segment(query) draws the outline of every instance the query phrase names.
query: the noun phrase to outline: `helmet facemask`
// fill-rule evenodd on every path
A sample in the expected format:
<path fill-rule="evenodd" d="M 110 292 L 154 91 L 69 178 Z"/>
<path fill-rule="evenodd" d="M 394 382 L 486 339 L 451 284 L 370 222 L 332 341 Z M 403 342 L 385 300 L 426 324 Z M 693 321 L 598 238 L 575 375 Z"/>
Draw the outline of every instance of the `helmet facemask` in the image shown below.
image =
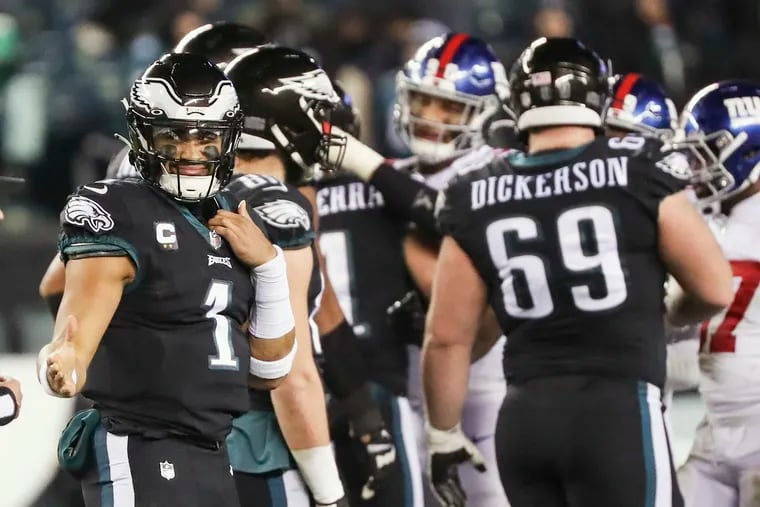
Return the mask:
<path fill-rule="evenodd" d="M 722 130 L 706 135 L 700 132 L 694 132 L 681 139 L 676 139 L 667 146 L 681 152 L 687 157 L 693 176 L 692 185 L 701 207 L 724 199 L 738 192 L 744 188 L 734 189 L 735 179 L 723 163 L 732 156 L 746 139 L 746 135 L 741 134 L 735 138 L 728 130 Z"/>
<path fill-rule="evenodd" d="M 400 136 L 414 154 L 423 162 L 433 164 L 452 158 L 471 148 L 477 147 L 485 143 L 483 130 L 485 122 L 498 112 L 501 105 L 496 95 L 481 96 L 446 90 L 442 88 L 417 84 L 412 82 L 401 72 L 397 84 L 397 104 L 394 113 L 394 119 Z M 444 107 L 450 109 L 449 116 L 458 116 L 458 121 L 454 123 L 426 119 L 423 115 L 424 103 L 432 97 L 443 101 Z"/>
<path fill-rule="evenodd" d="M 234 153 L 239 139 L 241 119 L 239 113 L 231 113 L 236 118 L 232 127 L 229 122 L 150 119 L 130 111 L 128 115 L 129 133 L 133 162 L 142 176 L 178 200 L 185 202 L 198 202 L 213 195 L 229 182 L 234 164 Z"/>

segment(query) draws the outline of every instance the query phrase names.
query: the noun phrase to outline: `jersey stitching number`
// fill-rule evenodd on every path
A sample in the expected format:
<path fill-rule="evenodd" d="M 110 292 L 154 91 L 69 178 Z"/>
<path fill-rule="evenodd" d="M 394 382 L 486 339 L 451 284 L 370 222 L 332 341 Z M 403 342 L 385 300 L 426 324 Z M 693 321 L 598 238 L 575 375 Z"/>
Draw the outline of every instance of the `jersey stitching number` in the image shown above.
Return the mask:
<path fill-rule="evenodd" d="M 618 250 L 618 244 L 612 212 L 603 206 L 585 206 L 567 210 L 560 214 L 556 222 L 561 257 L 565 267 L 574 274 L 600 269 L 604 280 L 606 296 L 596 298 L 592 296 L 590 284 L 570 286 L 573 302 L 578 309 L 589 312 L 607 310 L 623 304 L 627 297 L 627 288 Z M 533 217 L 521 216 L 502 219 L 489 224 L 486 233 L 490 256 L 500 276 L 504 307 L 507 313 L 516 318 L 542 318 L 552 313 L 554 305 L 548 280 L 546 266 L 543 259 L 537 255 L 525 254 L 509 257 L 504 236 L 508 231 L 516 233 L 519 241 L 540 238 L 538 222 Z M 584 254 L 581 225 L 584 221 L 592 225 L 596 243 L 595 254 Z M 521 305 L 520 301 L 530 298 L 530 306 Z M 515 273 L 522 273 L 518 278 Z"/>
<path fill-rule="evenodd" d="M 736 336 L 735 332 L 737 327 L 743 319 L 756 294 L 760 281 L 760 263 L 753 261 L 730 261 L 731 266 L 734 273 L 734 283 L 735 295 L 731 304 L 728 308 L 711 319 L 703 322 L 700 331 L 701 350 L 713 353 L 736 351 Z"/>
<path fill-rule="evenodd" d="M 207 310 L 206 317 L 214 321 L 213 337 L 216 350 L 216 356 L 208 356 L 209 369 L 239 370 L 239 361 L 235 356 L 232 341 L 230 319 L 220 313 L 226 310 L 232 300 L 233 284 L 229 281 L 212 279 L 202 307 Z"/>

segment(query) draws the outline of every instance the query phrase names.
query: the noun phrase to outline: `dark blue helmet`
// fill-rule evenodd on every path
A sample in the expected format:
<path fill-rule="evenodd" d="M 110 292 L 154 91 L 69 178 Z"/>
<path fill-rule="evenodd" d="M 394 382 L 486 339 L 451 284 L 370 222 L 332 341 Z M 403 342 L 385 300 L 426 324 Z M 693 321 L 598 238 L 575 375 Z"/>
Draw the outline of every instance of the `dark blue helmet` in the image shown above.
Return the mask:
<path fill-rule="evenodd" d="M 760 178 L 760 85 L 746 81 L 724 81 L 709 85 L 695 94 L 687 104 L 681 115 L 680 124 L 685 141 L 683 145 L 688 148 L 696 178 L 695 186 L 699 199 L 705 203 L 725 199 L 740 192 Z"/>
<path fill-rule="evenodd" d="M 658 83 L 637 73 L 630 73 L 616 76 L 612 90 L 610 103 L 606 111 L 604 121 L 606 127 L 650 136 L 669 137 L 673 135 L 677 126 L 677 112 L 673 102 Z"/>
<path fill-rule="evenodd" d="M 449 33 L 434 38 L 423 44 L 399 72 L 397 76 L 397 101 L 394 117 L 399 134 L 413 153 L 428 163 L 436 163 L 452 157 L 464 150 L 484 144 L 483 127 L 487 120 L 502 109 L 509 92 L 505 69 L 488 44 L 465 33 Z M 458 113 L 458 122 L 454 124 L 422 118 L 417 105 L 431 97 L 447 100 Z"/>

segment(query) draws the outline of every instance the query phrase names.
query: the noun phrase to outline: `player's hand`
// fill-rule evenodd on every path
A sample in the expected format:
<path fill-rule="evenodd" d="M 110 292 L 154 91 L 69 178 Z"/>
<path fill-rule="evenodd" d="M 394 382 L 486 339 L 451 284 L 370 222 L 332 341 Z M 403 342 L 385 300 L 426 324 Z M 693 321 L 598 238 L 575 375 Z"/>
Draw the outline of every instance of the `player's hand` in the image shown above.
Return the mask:
<path fill-rule="evenodd" d="M 428 475 L 434 492 L 440 504 L 445 507 L 464 507 L 466 503 L 466 495 L 461 485 L 458 474 L 457 465 L 468 461 L 479 471 L 484 473 L 486 469 L 484 461 L 480 453 L 473 443 L 463 434 L 459 425 L 450 430 L 439 430 L 427 424 L 426 426 L 428 449 Z"/>
<path fill-rule="evenodd" d="M 0 376 L 0 387 L 5 387 L 9 389 L 12 393 L 15 400 L 16 406 L 17 416 L 20 412 L 23 395 L 19 381 L 11 377 L 7 376 Z"/>
<path fill-rule="evenodd" d="M 261 230 L 253 221 L 248 213 L 245 201 L 240 201 L 236 213 L 220 209 L 208 222 L 208 227 L 227 240 L 239 260 L 251 268 L 254 268 L 267 262 L 275 257 L 277 253 L 274 247 Z"/>
<path fill-rule="evenodd" d="M 363 500 L 371 500 L 375 496 L 378 483 L 390 474 L 396 461 L 397 457 L 396 449 L 391 436 L 384 427 L 378 430 L 361 436 L 358 439 L 367 453 L 368 473 L 367 479 L 361 490 L 361 496 Z"/>
<path fill-rule="evenodd" d="M 78 380 L 83 386 L 85 379 L 77 376 L 77 353 L 72 341 L 77 329 L 77 320 L 72 314 L 67 318 L 66 325 L 60 335 L 55 338 L 46 360 L 47 364 L 47 375 L 45 380 L 54 394 L 63 397 L 72 397 L 77 394 Z M 80 374 L 84 377 L 86 373 L 82 370 Z"/>

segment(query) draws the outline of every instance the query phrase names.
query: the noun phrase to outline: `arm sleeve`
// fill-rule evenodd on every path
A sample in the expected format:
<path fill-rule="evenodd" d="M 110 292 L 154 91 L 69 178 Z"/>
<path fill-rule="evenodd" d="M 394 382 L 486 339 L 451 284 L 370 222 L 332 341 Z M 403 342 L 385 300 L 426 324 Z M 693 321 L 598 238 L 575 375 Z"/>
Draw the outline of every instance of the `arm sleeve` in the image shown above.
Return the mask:
<path fill-rule="evenodd" d="M 9 423 L 17 417 L 18 410 L 15 397 L 12 392 L 8 387 L 2 386 L 0 389 L 0 426 L 3 426 Z"/>
<path fill-rule="evenodd" d="M 400 216 L 406 221 L 416 224 L 419 229 L 428 234 L 439 236 L 440 232 L 437 227 L 434 213 L 437 191 L 428 186 L 424 182 L 418 181 L 387 164 L 383 164 L 375 172 L 369 182 L 382 193 L 387 208 L 392 212 Z"/>

